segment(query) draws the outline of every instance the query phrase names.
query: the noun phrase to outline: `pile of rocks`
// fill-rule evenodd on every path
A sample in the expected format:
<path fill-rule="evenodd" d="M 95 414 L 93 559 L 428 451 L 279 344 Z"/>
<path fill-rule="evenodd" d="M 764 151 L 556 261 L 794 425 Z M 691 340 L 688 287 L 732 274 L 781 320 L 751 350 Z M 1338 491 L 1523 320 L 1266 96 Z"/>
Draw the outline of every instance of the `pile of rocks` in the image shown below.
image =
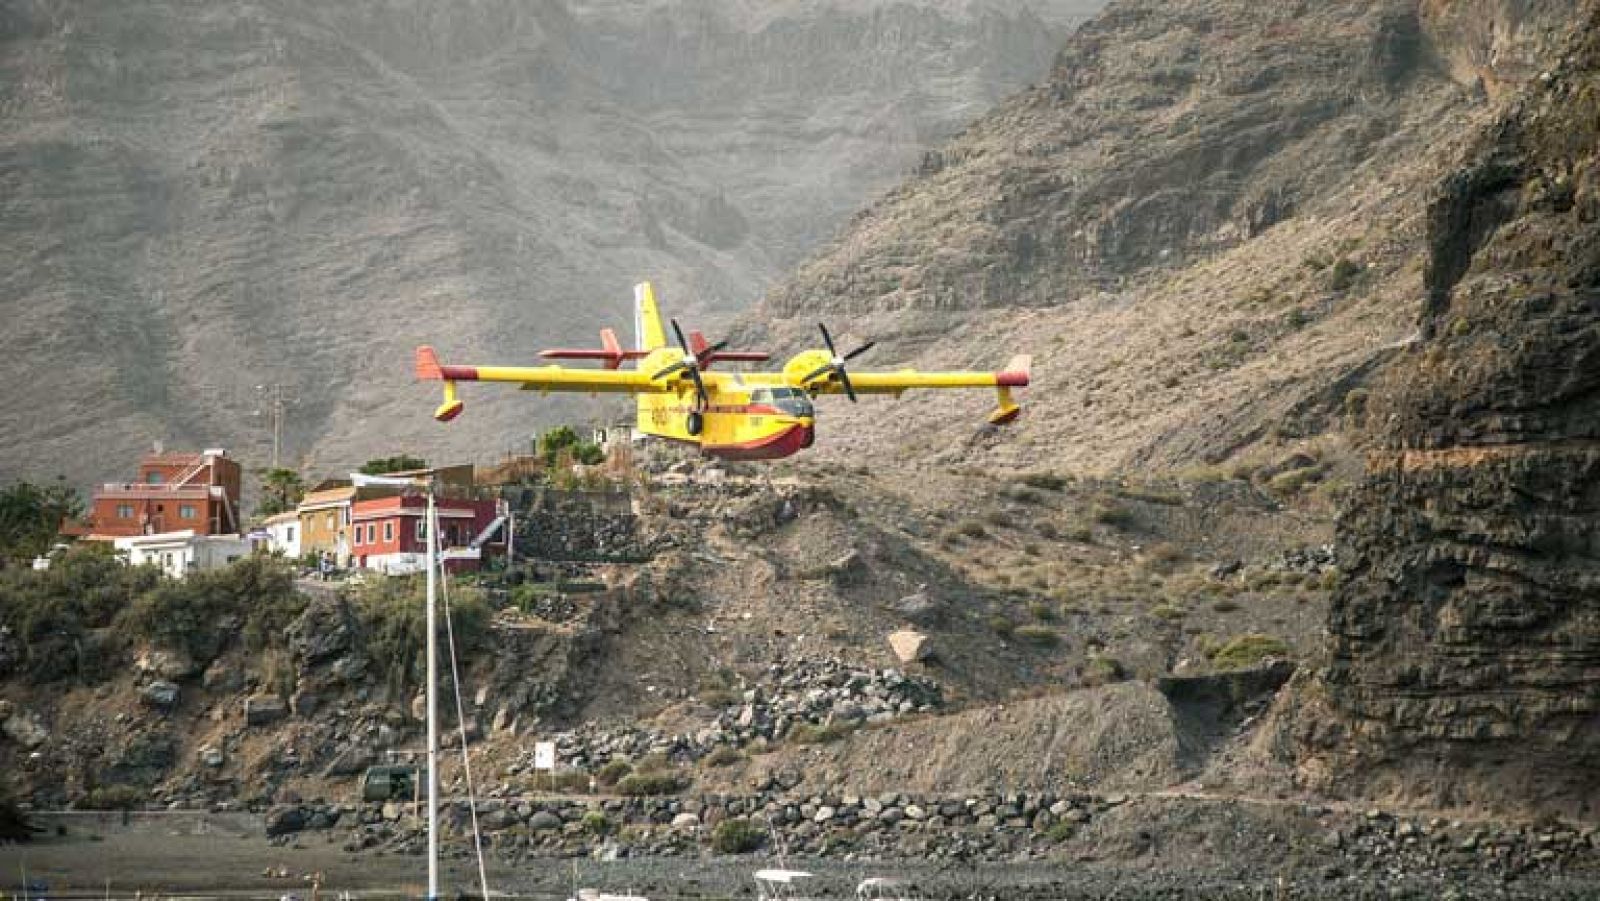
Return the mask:
<path fill-rule="evenodd" d="M 1352 870 L 1381 870 L 1395 872 L 1483 870 L 1513 876 L 1541 869 L 1564 867 L 1600 848 L 1600 834 L 1592 829 L 1580 830 L 1566 826 L 1500 825 L 1455 822 L 1436 817 L 1428 819 L 1397 817 L 1372 809 L 1343 827 L 1329 831 L 1323 840 L 1328 847 L 1342 851 Z"/>
<path fill-rule="evenodd" d="M 1283 552 L 1279 559 L 1273 562 L 1269 568 L 1275 571 L 1318 575 L 1336 568 L 1336 559 L 1333 544 L 1324 544 L 1317 546 L 1308 546 Z"/>
<path fill-rule="evenodd" d="M 731 744 L 742 745 L 757 739 L 776 740 L 785 737 L 797 724 L 815 725 L 881 723 L 909 714 L 929 712 L 943 706 L 940 684 L 930 678 L 902 673 L 896 669 L 859 668 L 836 658 L 805 658 L 772 663 L 762 683 L 743 692 L 741 705 L 724 711 L 717 719 L 718 732 L 731 737 Z"/>
<path fill-rule="evenodd" d="M 892 858 L 969 857 L 998 860 L 1045 855 L 1050 847 L 1104 811 L 1125 802 L 1119 796 L 998 794 L 941 797 L 890 793 L 874 797 L 841 795 L 789 797 L 774 789 L 743 796 L 705 795 L 685 797 L 565 799 L 550 798 L 490 799 L 479 803 L 479 826 L 489 835 L 487 843 L 506 857 L 604 854 L 608 856 L 669 856 L 701 853 L 720 822 L 735 818 L 750 819 L 767 837 L 766 844 L 799 856 L 848 857 L 861 854 Z M 359 823 L 345 846 L 351 852 L 374 847 L 407 846 L 420 841 L 419 825 L 408 806 L 363 807 L 355 818 Z M 465 835 L 470 829 L 470 813 L 462 803 L 447 807 L 441 818 L 450 835 Z"/>
<path fill-rule="evenodd" d="M 658 755 L 678 763 L 695 762 L 720 746 L 741 747 L 756 741 L 780 741 L 800 726 L 854 725 L 885 722 L 905 715 L 930 712 L 943 705 L 942 691 L 936 680 L 895 670 L 860 667 L 835 658 L 800 658 L 773 663 L 757 684 L 728 692 L 731 698 L 707 727 L 692 733 L 668 733 L 631 724 L 603 725 L 587 723 L 575 730 L 553 736 L 560 766 L 593 771 L 614 760 L 635 761 L 646 755 Z M 509 776 L 533 771 L 531 748 L 506 768 Z"/>

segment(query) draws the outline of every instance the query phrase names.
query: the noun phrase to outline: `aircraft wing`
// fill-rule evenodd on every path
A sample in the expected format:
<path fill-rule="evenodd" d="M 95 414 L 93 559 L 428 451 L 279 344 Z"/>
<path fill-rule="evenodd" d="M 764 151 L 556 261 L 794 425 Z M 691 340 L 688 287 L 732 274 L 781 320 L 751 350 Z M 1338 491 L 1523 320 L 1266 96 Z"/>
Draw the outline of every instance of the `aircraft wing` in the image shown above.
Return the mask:
<path fill-rule="evenodd" d="M 1012 358 L 1004 370 L 996 372 L 968 371 L 921 371 L 909 369 L 889 372 L 849 370 L 848 377 L 851 388 L 858 394 L 887 394 L 897 396 L 906 390 L 987 387 L 997 388 L 999 395 L 999 407 L 990 417 L 990 421 L 999 424 L 1011 421 L 1016 417 L 1020 409 L 1011 398 L 1010 389 L 1027 386 L 1030 380 L 1031 356 L 1017 356 Z M 803 386 L 814 394 L 848 394 L 841 378 L 830 372 L 813 379 Z"/>
<path fill-rule="evenodd" d="M 533 367 L 441 365 L 432 347 L 422 346 L 416 351 L 416 374 L 419 379 L 445 382 L 445 401 L 434 413 L 435 418 L 444 422 L 454 418 L 462 411 L 462 402 L 455 396 L 455 381 L 488 381 L 517 383 L 525 390 L 589 393 L 656 393 L 674 391 L 672 380 L 657 380 L 642 372 L 605 369 L 575 369 L 554 365 Z"/>

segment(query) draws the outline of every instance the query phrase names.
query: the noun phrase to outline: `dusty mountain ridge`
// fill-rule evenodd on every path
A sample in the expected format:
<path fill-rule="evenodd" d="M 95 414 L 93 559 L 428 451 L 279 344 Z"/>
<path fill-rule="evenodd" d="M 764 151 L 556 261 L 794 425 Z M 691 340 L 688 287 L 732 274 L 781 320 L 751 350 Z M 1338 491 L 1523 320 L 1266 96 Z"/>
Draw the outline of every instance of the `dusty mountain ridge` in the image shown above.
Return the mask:
<path fill-rule="evenodd" d="M 5 383 L 13 387 L 0 452 L 5 476 L 112 478 L 153 440 L 258 453 L 268 445 L 253 386 L 281 381 L 291 389 L 288 449 L 323 470 L 403 449 L 432 457 L 487 458 L 528 440 L 526 423 L 594 412 L 581 401 L 554 408 L 505 391 L 469 396 L 473 414 L 446 430 L 427 419 L 431 398 L 410 379 L 411 348 L 430 341 L 454 358 L 526 362 L 539 347 L 593 341 L 599 325 L 627 326 L 634 280 L 656 278 L 671 311 L 699 321 L 740 309 L 852 207 L 900 176 L 921 150 L 1045 68 L 1079 6 L 1075 0 L 1044 5 L 1048 23 L 1023 4 L 793 3 L 757 14 L 745 4 L 489 2 L 445 12 L 428 3 L 334 5 L 273 0 L 196 12 L 177 4 L 17 3 L 0 12 L 1 240 L 10 261 L 3 278 Z M 24 388 L 39 371 L 51 372 L 52 416 L 28 416 Z"/>
<path fill-rule="evenodd" d="M 1560 5 L 1365 3 L 1264 5 L 1220 3 L 1116 4 L 1069 40 L 1049 81 L 1018 95 L 928 156 L 921 174 L 861 213 L 832 243 L 767 298 L 748 328 L 778 345 L 809 342 L 817 318 L 888 342 L 862 363 L 995 366 L 1017 351 L 1036 356 L 1030 414 L 1004 441 L 967 441 L 984 401 L 909 396 L 891 411 L 829 409 L 822 445 L 892 447 L 907 455 L 1092 471 L 1215 464 L 1341 429 L 1347 396 L 1415 332 L 1425 289 L 1420 261 L 1427 249 L 1424 198 L 1496 112 L 1497 102 L 1535 75 L 1568 11 Z M 1460 22 L 1500 22 L 1486 34 Z"/>

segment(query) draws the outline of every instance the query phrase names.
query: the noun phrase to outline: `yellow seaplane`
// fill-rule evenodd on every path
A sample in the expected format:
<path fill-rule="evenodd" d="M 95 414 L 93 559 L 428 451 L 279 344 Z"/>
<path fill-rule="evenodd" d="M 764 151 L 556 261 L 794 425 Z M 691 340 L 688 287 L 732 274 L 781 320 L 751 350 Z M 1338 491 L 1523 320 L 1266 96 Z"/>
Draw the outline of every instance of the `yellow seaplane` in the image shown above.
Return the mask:
<path fill-rule="evenodd" d="M 1011 390 L 1029 384 L 1030 357 L 1017 355 L 1001 372 L 922 372 L 908 369 L 891 372 L 852 372 L 846 364 L 875 345 L 873 341 L 840 355 L 827 328 L 819 325 L 824 346 L 795 354 L 778 372 L 712 371 L 716 363 L 767 361 L 768 353 L 727 351 L 725 341 L 710 345 L 699 331 L 686 336 L 676 320 L 670 320 L 677 346 L 669 346 L 650 283 L 635 285 L 636 348 L 624 350 L 611 329 L 601 330 L 601 349 L 552 349 L 541 352 L 542 358 L 596 360 L 602 368 L 582 369 L 552 365 L 532 367 L 444 365 L 429 345 L 417 348 L 415 365 L 418 379 L 443 382 L 444 398 L 433 417 L 443 423 L 454 419 L 464 410 L 456 384 L 465 381 L 510 382 L 526 390 L 586 393 L 621 393 L 637 395 L 637 429 L 641 433 L 698 445 L 704 454 L 737 461 L 784 458 L 812 445 L 815 437 L 815 396 L 844 393 L 853 403 L 861 393 L 898 396 L 909 389 L 995 388 L 999 401 L 988 422 L 1003 426 L 1021 413 Z"/>

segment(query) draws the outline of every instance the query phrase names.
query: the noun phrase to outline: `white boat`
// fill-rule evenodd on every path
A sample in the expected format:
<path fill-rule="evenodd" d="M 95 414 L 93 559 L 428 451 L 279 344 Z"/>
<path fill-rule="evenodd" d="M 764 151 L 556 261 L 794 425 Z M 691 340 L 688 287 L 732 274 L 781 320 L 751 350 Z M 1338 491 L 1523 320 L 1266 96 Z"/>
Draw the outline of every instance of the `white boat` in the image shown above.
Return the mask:
<path fill-rule="evenodd" d="M 902 880 L 886 877 L 870 877 L 862 880 L 856 890 L 856 901 L 922 901 L 921 896 L 917 893 L 912 885 Z"/>
<path fill-rule="evenodd" d="M 806 879 L 814 878 L 814 874 L 804 871 L 781 869 L 764 869 L 755 871 L 754 878 L 757 884 L 757 901 L 816 901 L 816 897 L 805 890 L 801 885 Z"/>
<path fill-rule="evenodd" d="M 646 897 L 635 895 L 626 895 L 606 893 L 593 889 L 579 889 L 569 901 L 650 901 Z"/>

